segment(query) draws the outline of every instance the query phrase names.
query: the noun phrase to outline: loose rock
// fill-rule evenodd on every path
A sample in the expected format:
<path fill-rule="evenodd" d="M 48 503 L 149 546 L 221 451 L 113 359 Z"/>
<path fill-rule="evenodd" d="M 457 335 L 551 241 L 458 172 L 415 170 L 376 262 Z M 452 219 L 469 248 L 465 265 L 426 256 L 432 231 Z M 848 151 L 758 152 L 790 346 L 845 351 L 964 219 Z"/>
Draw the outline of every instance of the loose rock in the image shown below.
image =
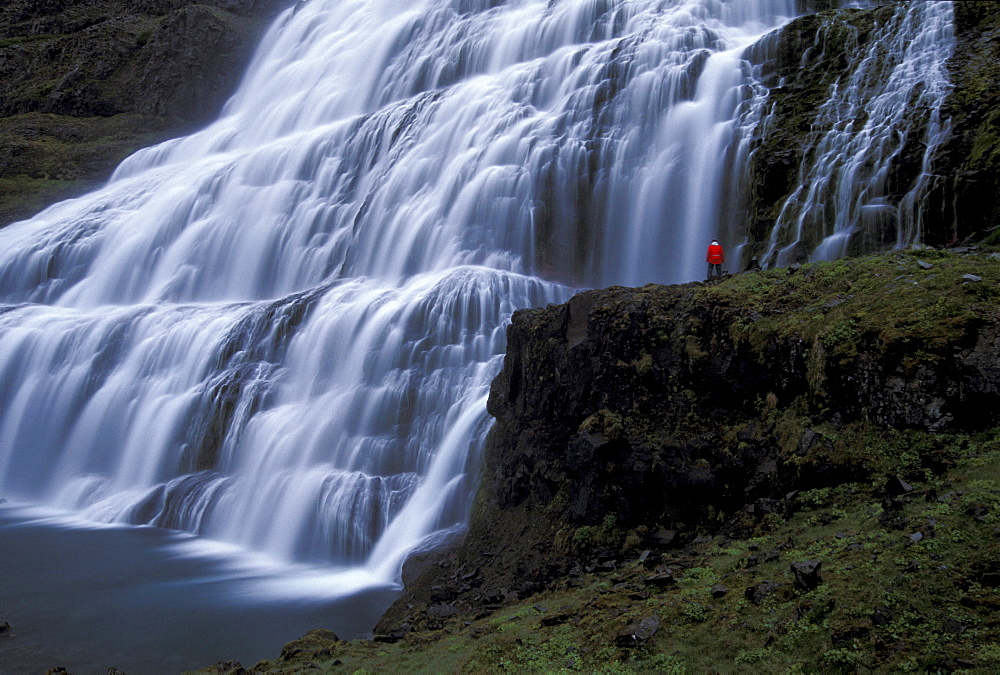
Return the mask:
<path fill-rule="evenodd" d="M 654 615 L 642 619 L 630 625 L 616 637 L 616 642 L 617 646 L 625 648 L 637 647 L 643 644 L 656 634 L 660 626 L 660 620 L 658 616 Z"/>
<path fill-rule="evenodd" d="M 671 586 L 676 584 L 676 580 L 672 572 L 665 572 L 646 577 L 644 581 L 648 584 L 654 585 L 660 587 L 664 587 Z"/>
<path fill-rule="evenodd" d="M 872 614 L 871 619 L 872 624 L 876 626 L 885 626 L 891 623 L 893 619 L 893 615 L 890 609 L 884 606 L 876 607 Z"/>
<path fill-rule="evenodd" d="M 896 497 L 913 491 L 913 487 L 899 476 L 891 476 L 887 481 L 884 487 L 885 492 L 891 497 Z"/>
<path fill-rule="evenodd" d="M 756 605 L 760 605 L 762 603 L 781 586 L 777 583 L 769 579 L 748 588 L 745 593 L 746 598 Z"/>
<path fill-rule="evenodd" d="M 811 590 L 815 588 L 823 581 L 820 573 L 821 561 L 803 561 L 799 562 L 791 562 L 790 567 L 798 586 L 806 590 Z"/>

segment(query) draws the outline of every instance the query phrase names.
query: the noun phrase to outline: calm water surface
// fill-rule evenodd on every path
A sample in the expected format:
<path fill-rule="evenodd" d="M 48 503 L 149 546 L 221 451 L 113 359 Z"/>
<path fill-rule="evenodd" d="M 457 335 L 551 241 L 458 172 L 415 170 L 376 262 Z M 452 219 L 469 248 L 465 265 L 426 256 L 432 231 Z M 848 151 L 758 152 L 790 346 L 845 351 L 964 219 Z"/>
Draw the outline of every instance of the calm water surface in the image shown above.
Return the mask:
<path fill-rule="evenodd" d="M 0 505 L 0 620 L 9 622 L 13 629 L 0 637 L 0 674 L 39 673 L 60 665 L 73 673 L 106 673 L 110 666 L 132 673 L 174 673 L 235 659 L 247 667 L 264 658 L 278 658 L 282 645 L 314 628 L 328 628 L 346 639 L 367 635 L 381 613 L 398 594 L 392 587 L 353 593 L 351 576 L 306 568 L 294 570 L 278 567 L 185 535 L 153 528 L 94 528 L 6 504 Z"/>

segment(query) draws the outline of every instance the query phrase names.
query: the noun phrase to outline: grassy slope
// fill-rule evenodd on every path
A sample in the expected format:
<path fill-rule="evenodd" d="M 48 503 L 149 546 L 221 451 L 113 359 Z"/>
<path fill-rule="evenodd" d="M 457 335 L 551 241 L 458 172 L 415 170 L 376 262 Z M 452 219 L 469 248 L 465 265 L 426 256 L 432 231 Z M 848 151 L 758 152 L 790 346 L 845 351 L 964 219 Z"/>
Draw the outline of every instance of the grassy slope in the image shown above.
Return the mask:
<path fill-rule="evenodd" d="M 935 452 L 949 458 L 950 468 L 915 483 L 912 494 L 886 502 L 881 479 L 799 494 L 799 511 L 787 518 L 774 516 L 759 525 L 757 536 L 739 541 L 714 536 L 685 550 L 668 553 L 658 564 L 676 569 L 677 582 L 665 588 L 646 581 L 654 573 L 634 555 L 617 570 L 567 579 L 563 588 L 532 597 L 475 621 L 456 620 L 442 631 L 413 634 L 400 643 L 339 642 L 315 633 L 287 646 L 282 659 L 258 664 L 254 669 L 267 672 L 298 671 L 313 664 L 322 670 L 485 672 L 503 670 L 667 671 L 672 672 L 740 671 L 793 672 L 844 670 L 911 671 L 950 669 L 995 672 L 1000 666 L 1000 565 L 1000 429 L 973 437 L 959 435 L 936 439 Z M 913 434 L 890 433 L 869 438 L 869 451 L 890 455 L 899 470 L 921 466 L 914 447 L 924 441 Z M 636 620 L 657 616 L 661 627 L 649 641 L 639 647 L 619 647 L 615 636 Z M 823 584 L 809 591 L 796 587 L 788 565 L 801 560 L 821 560 Z M 747 599 L 745 590 L 767 579 L 779 583 L 777 590 L 759 605 Z M 729 592 L 714 598 L 712 588 L 721 583 Z"/>
<path fill-rule="evenodd" d="M 858 481 L 798 493 L 784 513 L 726 515 L 727 522 L 683 549 L 649 547 L 615 528 L 613 517 L 584 533 L 590 542 L 618 549 L 618 560 L 557 581 L 546 592 L 479 615 L 451 617 L 443 630 L 413 632 L 397 643 L 366 641 L 341 642 L 319 631 L 288 645 L 278 660 L 261 662 L 253 670 L 268 672 L 318 670 L 474 672 L 521 670 L 786 672 L 852 670 L 997 672 L 1000 660 L 1000 427 L 972 433 L 938 434 L 880 427 L 861 421 L 835 428 L 816 419 L 817 400 L 761 401 L 746 417 L 774 427 L 792 446 L 807 428 L 814 429 L 833 445 L 827 461 L 864 468 Z M 823 343 L 829 358 L 854 359 L 860 343 L 912 350 L 915 365 L 937 348 L 963 336 L 976 317 L 997 313 L 1000 290 L 1000 261 L 996 254 L 923 250 L 809 265 L 790 276 L 786 269 L 739 276 L 698 289 L 703 302 L 734 303 L 760 313 L 758 321 L 733 325 L 732 331 L 762 344 L 792 334 Z M 822 584 L 810 590 L 796 586 L 789 563 L 808 560 L 821 561 Z M 660 622 L 654 636 L 625 647 L 617 636 L 630 625 L 653 616 Z M 746 594 L 763 581 L 776 582 L 773 592 L 758 603 Z M 888 476 L 902 476 L 913 489 L 900 496 L 886 488 Z M 733 540 L 717 533 L 724 530 L 748 533 Z M 964 274 L 978 274 L 984 281 L 963 284 Z M 743 421 L 722 432 L 736 438 Z"/>

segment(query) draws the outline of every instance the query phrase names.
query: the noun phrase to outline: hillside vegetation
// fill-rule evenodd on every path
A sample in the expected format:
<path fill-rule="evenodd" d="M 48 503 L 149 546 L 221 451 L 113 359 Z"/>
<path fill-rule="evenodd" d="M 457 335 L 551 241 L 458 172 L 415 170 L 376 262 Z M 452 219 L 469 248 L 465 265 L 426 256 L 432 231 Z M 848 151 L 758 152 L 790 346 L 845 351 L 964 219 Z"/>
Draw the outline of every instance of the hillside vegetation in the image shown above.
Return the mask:
<path fill-rule="evenodd" d="M 850 670 L 995 672 L 1000 666 L 1000 365 L 996 357 L 1000 328 L 1000 252 L 923 249 L 740 275 L 716 283 L 587 292 L 564 305 L 516 313 L 504 368 L 494 384 L 489 407 L 498 420 L 490 435 L 478 503 L 465 542 L 453 550 L 411 560 L 404 572 L 408 591 L 383 618 L 374 640 L 344 642 L 322 629 L 288 645 L 278 659 L 255 665 L 253 672 L 433 670 L 446 672 L 545 671 L 785 672 Z M 240 672 L 236 664 L 219 664 L 215 672 Z"/>

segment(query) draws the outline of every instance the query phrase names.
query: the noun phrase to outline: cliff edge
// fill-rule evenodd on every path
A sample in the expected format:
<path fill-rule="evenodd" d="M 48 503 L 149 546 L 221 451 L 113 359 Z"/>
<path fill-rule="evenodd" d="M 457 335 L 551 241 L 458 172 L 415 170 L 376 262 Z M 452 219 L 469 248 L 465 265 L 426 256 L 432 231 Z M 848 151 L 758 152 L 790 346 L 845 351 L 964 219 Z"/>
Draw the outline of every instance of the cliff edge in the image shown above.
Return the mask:
<path fill-rule="evenodd" d="M 466 538 L 450 549 L 414 554 L 403 567 L 404 594 L 383 617 L 372 640 L 342 641 L 328 631 L 315 631 L 287 645 L 277 660 L 258 663 L 251 672 L 297 672 L 304 667 L 459 672 L 560 669 L 674 672 L 912 670 L 995 672 L 1000 664 L 1000 254 L 990 249 L 912 250 L 743 274 L 708 283 L 587 291 L 561 304 L 514 314 L 504 366 L 492 385 L 488 408 L 497 421 L 488 436 L 479 491 Z M 247 672 L 237 664 L 219 664 L 205 672 Z"/>

